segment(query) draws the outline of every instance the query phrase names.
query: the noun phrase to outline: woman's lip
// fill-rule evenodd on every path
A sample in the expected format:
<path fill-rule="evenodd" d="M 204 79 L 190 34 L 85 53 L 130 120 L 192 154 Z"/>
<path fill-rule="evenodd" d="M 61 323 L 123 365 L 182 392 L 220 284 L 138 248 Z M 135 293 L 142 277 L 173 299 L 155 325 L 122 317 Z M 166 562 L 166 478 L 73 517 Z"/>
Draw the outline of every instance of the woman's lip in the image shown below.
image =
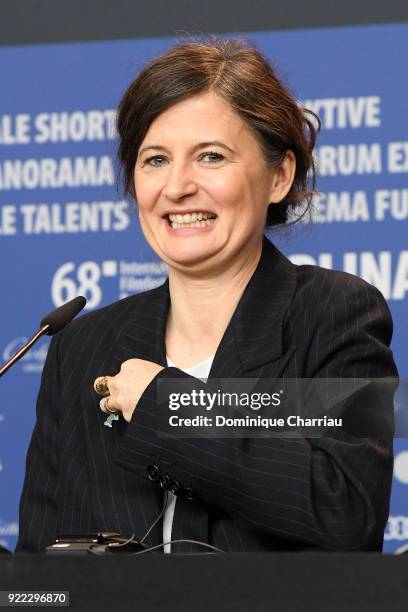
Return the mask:
<path fill-rule="evenodd" d="M 177 228 L 173 228 L 168 218 L 166 216 L 164 220 L 167 231 L 172 234 L 187 235 L 206 232 L 211 230 L 213 225 L 215 225 L 217 221 L 217 216 L 212 223 L 203 227 L 193 227 Z"/>
<path fill-rule="evenodd" d="M 203 209 L 192 209 L 190 210 L 176 211 L 172 211 L 167 213 L 162 217 L 165 218 L 169 218 L 169 215 L 184 215 L 188 214 L 193 215 L 191 214 L 197 213 L 195 214 L 202 213 L 212 215 L 216 217 L 217 216 L 214 212 L 205 210 Z"/>

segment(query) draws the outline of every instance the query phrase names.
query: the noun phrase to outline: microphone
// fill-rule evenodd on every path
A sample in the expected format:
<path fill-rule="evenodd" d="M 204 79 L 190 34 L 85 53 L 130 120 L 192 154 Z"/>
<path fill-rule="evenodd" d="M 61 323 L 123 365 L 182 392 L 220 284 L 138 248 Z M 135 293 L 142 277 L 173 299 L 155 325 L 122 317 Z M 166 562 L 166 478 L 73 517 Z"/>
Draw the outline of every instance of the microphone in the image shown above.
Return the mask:
<path fill-rule="evenodd" d="M 40 328 L 44 328 L 47 327 L 47 331 L 44 332 L 48 335 L 53 335 L 65 327 L 85 306 L 87 301 L 84 296 L 78 296 L 56 309 L 46 315 L 40 322 Z"/>
<path fill-rule="evenodd" d="M 82 296 L 78 296 L 46 315 L 40 322 L 40 328 L 29 341 L 20 348 L 0 370 L 0 377 L 4 375 L 10 367 L 20 359 L 37 341 L 42 335 L 53 335 L 62 329 L 83 309 L 86 304 L 86 299 Z"/>

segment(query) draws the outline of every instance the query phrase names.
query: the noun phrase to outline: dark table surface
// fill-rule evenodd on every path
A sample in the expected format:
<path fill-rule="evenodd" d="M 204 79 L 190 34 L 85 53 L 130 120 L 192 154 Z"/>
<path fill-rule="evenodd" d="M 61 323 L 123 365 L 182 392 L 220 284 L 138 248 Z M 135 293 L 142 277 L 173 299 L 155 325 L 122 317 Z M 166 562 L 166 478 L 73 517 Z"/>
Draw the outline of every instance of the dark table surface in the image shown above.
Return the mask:
<path fill-rule="evenodd" d="M 398 556 L 358 553 L 271 553 L 267 554 L 201 555 L 180 555 L 144 554 L 140 556 L 84 556 L 0 555 L 0 590 L 59 590 L 70 591 L 70 608 L 81 610 L 186 611 L 248 611 L 252 612 L 275 611 L 366 611 L 408 612 L 408 555 Z"/>

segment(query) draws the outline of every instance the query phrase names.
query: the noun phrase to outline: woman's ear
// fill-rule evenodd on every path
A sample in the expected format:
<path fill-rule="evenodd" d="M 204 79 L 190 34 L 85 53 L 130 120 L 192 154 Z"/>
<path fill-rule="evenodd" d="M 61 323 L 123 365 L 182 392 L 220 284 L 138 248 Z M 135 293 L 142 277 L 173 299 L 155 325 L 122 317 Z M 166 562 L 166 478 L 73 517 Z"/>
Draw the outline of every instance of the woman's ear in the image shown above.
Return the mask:
<path fill-rule="evenodd" d="M 284 199 L 292 186 L 296 170 L 296 159 L 293 151 L 289 150 L 285 153 L 285 157 L 280 166 L 273 169 L 272 184 L 271 186 L 269 202 L 272 203 L 279 203 Z"/>

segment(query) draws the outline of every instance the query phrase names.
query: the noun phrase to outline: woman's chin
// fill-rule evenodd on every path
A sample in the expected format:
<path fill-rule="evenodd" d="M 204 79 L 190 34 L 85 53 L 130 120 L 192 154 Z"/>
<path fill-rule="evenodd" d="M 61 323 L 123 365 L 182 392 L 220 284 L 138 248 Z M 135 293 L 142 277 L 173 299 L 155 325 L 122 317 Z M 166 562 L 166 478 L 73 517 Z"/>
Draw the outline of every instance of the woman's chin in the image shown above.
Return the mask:
<path fill-rule="evenodd" d="M 180 269 L 189 269 L 196 268 L 202 269 L 211 264 L 211 260 L 218 251 L 214 249 L 192 248 L 184 248 L 182 249 L 172 249 L 171 253 L 170 251 L 165 252 L 165 257 L 163 257 L 168 265 Z"/>
<path fill-rule="evenodd" d="M 189 255 L 185 254 L 178 256 L 174 254 L 168 258 L 169 265 L 173 265 L 174 267 L 183 268 L 203 267 L 204 264 L 204 267 L 207 261 L 209 263 L 210 255 L 202 253 L 201 254 L 197 253 L 193 254 L 193 253 Z"/>

